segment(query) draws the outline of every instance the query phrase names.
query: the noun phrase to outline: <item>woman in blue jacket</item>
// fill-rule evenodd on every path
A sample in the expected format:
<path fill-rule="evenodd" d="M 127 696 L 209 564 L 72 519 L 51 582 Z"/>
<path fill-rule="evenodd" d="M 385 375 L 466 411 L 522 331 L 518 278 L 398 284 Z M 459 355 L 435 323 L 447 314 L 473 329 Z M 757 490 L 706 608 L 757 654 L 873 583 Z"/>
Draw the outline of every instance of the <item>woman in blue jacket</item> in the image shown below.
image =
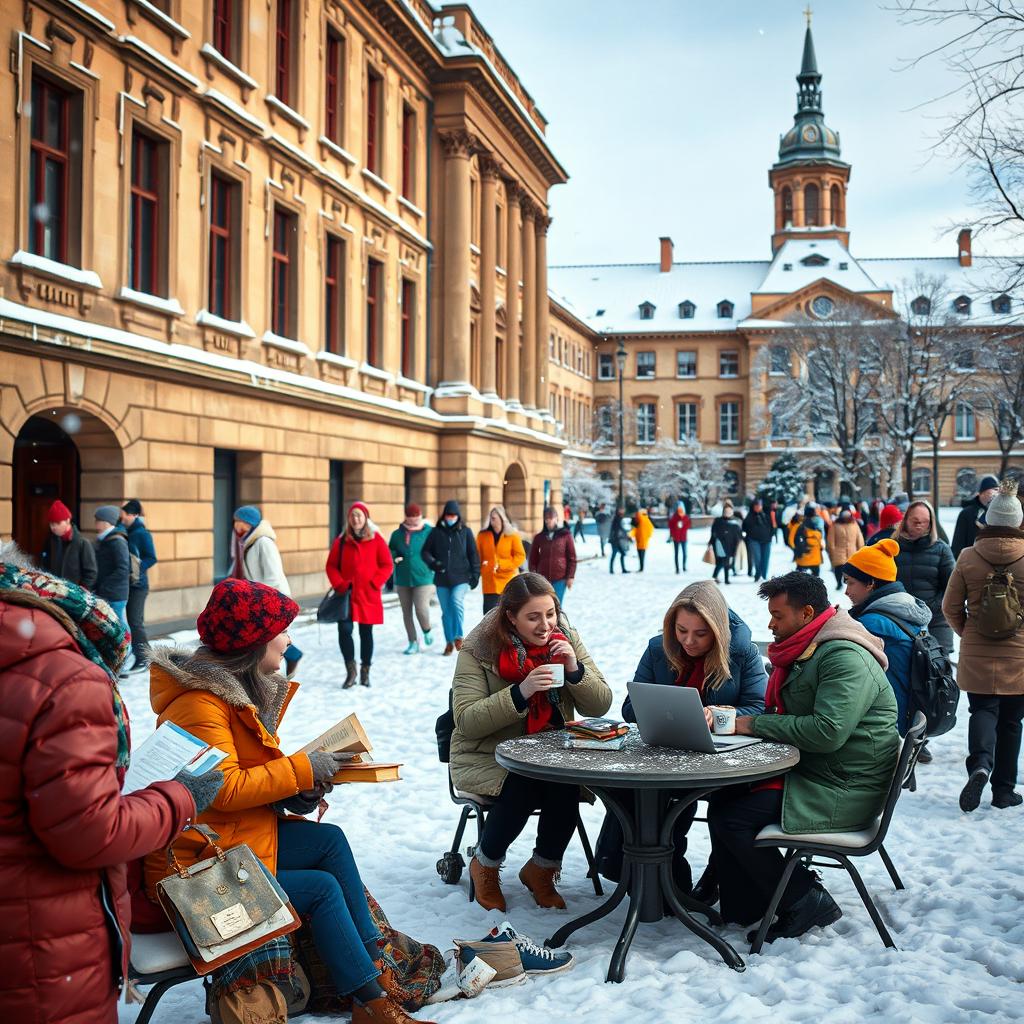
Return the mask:
<path fill-rule="evenodd" d="M 709 725 L 711 721 L 710 705 L 735 705 L 738 715 L 756 715 L 763 712 L 767 676 L 758 648 L 752 641 L 750 628 L 729 607 L 714 581 L 706 580 L 691 584 L 678 595 L 665 614 L 662 633 L 650 640 L 633 677 L 635 681 L 665 685 L 691 686 L 699 691 Z M 610 879 L 617 880 L 621 871 L 622 855 L 622 835 L 617 820 L 607 815 L 598 842 L 597 861 L 600 872 Z M 677 883 L 685 893 L 692 890 L 692 876 L 686 857 L 686 835 L 697 809 L 694 805 L 677 820 L 673 836 L 675 849 L 673 871 Z M 636 720 L 629 697 L 622 706 L 622 717 L 630 723 Z"/>

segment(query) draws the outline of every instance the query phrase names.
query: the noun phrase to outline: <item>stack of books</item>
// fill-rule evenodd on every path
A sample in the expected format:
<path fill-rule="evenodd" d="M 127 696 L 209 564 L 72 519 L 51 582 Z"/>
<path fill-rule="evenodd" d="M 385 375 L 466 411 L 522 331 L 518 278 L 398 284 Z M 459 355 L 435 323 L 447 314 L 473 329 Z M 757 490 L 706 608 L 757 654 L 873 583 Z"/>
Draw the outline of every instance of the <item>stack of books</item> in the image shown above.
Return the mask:
<path fill-rule="evenodd" d="M 302 752 L 309 753 L 317 750 L 349 753 L 350 762 L 339 769 L 333 778 L 333 783 L 371 783 L 399 781 L 401 763 L 374 761 L 370 753 L 372 746 L 369 738 L 355 714 L 351 714 L 302 748 Z"/>
<path fill-rule="evenodd" d="M 603 750 L 621 750 L 629 730 L 629 726 L 620 721 L 603 718 L 587 718 L 566 722 L 566 731 L 565 748 L 570 749 Z"/>

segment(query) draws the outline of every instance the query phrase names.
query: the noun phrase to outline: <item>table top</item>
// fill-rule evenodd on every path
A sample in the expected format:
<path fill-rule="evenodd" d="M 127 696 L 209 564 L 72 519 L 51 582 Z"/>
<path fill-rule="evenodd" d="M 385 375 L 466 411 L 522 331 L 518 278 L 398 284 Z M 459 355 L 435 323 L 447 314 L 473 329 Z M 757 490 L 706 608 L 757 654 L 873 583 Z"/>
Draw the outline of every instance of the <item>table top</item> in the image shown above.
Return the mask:
<path fill-rule="evenodd" d="M 498 744 L 495 755 L 498 763 L 507 770 L 535 779 L 611 788 L 702 788 L 719 782 L 723 785 L 754 781 L 786 772 L 799 762 L 799 751 L 791 745 L 764 741 L 731 751 L 710 754 L 646 745 L 633 727 L 620 751 L 569 749 L 564 748 L 565 731 L 551 731 L 504 741 Z"/>

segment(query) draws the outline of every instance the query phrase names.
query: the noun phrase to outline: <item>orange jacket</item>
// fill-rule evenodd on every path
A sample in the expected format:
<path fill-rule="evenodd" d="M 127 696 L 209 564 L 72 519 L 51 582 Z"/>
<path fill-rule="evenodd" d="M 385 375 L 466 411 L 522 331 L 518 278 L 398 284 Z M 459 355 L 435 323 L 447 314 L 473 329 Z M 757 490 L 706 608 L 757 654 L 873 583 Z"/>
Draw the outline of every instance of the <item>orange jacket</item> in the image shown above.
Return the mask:
<path fill-rule="evenodd" d="M 519 568 L 527 559 L 521 539 L 517 533 L 503 532 L 496 545 L 494 535 L 488 527 L 478 533 L 476 540 L 481 566 L 480 576 L 483 594 L 501 594 L 508 583 L 517 573 Z"/>
<path fill-rule="evenodd" d="M 287 757 L 280 748 L 276 735 L 268 732 L 238 680 L 226 670 L 207 662 L 201 675 L 190 674 L 184 667 L 190 652 L 171 650 L 165 654 L 154 652 L 151 669 L 151 703 L 160 723 L 170 721 L 228 754 L 219 767 L 225 777 L 215 802 L 197 819 L 217 832 L 223 849 L 246 843 L 271 872 L 276 873 L 278 814 L 268 805 L 313 787 L 312 767 L 308 756 L 300 752 Z M 187 866 L 212 854 L 194 832 L 187 832 L 173 846 L 180 864 Z M 145 876 L 147 893 L 155 898 L 155 883 L 168 874 L 165 849 L 146 857 Z M 298 685 L 282 682 L 280 721 Z"/>
<path fill-rule="evenodd" d="M 650 540 L 654 533 L 654 526 L 646 512 L 641 510 L 637 514 L 634 526 L 629 535 L 635 539 L 638 550 L 646 550 Z"/>

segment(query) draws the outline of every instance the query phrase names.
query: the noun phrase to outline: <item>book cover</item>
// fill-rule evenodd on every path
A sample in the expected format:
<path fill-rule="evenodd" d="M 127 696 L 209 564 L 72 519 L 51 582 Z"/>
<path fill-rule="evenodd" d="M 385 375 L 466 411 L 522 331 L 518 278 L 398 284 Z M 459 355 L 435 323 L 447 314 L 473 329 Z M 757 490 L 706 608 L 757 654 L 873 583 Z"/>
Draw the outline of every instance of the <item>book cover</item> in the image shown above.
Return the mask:
<path fill-rule="evenodd" d="M 371 762 L 354 763 L 343 767 L 335 774 L 332 781 L 337 784 L 344 783 L 372 783 L 398 781 L 402 780 L 399 771 L 402 763 Z"/>
<path fill-rule="evenodd" d="M 302 748 L 301 752 L 309 754 L 315 751 L 367 753 L 373 749 L 368 736 L 355 714 L 352 713 Z"/>

